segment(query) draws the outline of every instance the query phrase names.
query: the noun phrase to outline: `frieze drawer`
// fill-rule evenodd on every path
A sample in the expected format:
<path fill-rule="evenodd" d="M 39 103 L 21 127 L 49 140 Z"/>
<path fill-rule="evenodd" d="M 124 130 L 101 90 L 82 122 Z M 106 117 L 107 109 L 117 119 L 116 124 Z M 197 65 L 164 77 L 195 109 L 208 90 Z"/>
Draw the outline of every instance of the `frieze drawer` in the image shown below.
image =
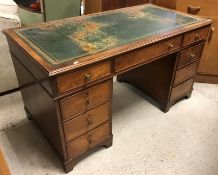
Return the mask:
<path fill-rule="evenodd" d="M 185 50 L 180 53 L 180 55 L 177 68 L 178 69 L 191 63 L 201 58 L 202 52 L 204 47 L 204 43 L 203 43 Z"/>
<path fill-rule="evenodd" d="M 166 41 L 160 42 L 162 43 L 155 44 L 151 46 L 134 51 L 128 54 L 123 55 L 116 58 L 115 59 L 115 71 L 118 72 L 131 67 L 149 60 L 164 54 L 169 53 L 175 50 L 181 48 L 182 38 L 183 37 L 179 36 L 178 37 L 170 39 Z"/>
<path fill-rule="evenodd" d="M 79 136 L 88 132 L 98 126 L 104 123 L 109 120 L 110 120 L 110 103 L 106 103 L 78 117 L 63 124 L 64 128 L 65 138 L 66 142 L 68 142 L 74 139 Z"/>
<path fill-rule="evenodd" d="M 110 123 L 111 122 L 108 122 L 104 124 L 86 134 L 76 139 L 72 142 L 68 144 L 67 143 L 67 148 L 68 158 L 70 159 L 78 157 L 81 154 L 96 146 L 97 145 L 102 142 L 109 138 L 112 134 Z"/>
<path fill-rule="evenodd" d="M 106 102 L 110 100 L 111 92 L 112 81 L 108 81 L 87 89 L 83 91 L 72 96 L 66 98 L 60 101 L 60 104 L 62 116 L 63 121 L 74 117 L 88 111 L 88 110 L 92 109 L 97 106 Z"/>
<path fill-rule="evenodd" d="M 61 94 L 70 90 L 75 89 L 73 88 L 78 88 L 91 82 L 101 79 L 101 78 L 109 76 L 111 73 L 111 62 L 109 61 L 105 61 L 107 62 L 102 62 L 88 67 L 74 72 L 73 73 L 58 77 L 57 80 L 58 93 Z"/>
<path fill-rule="evenodd" d="M 183 44 L 183 46 L 189 45 L 198 41 L 202 40 L 207 39 L 209 33 L 210 27 L 206 27 L 206 28 L 199 29 L 188 33 L 186 35 L 185 33 Z"/>

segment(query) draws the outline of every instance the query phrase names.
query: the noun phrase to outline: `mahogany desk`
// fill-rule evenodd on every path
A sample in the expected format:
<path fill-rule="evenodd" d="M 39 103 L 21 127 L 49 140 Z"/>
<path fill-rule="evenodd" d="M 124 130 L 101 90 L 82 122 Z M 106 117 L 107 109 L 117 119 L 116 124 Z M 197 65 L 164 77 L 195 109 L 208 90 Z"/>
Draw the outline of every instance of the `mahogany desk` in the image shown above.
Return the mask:
<path fill-rule="evenodd" d="M 113 84 L 112 78 L 118 74 L 118 80 L 128 82 L 145 92 L 158 101 L 163 111 L 168 111 L 170 106 L 181 98 L 190 97 L 192 90 L 193 81 L 199 62 L 203 48 L 209 33 L 211 20 L 196 17 L 148 4 L 106 12 L 97 14 L 44 23 L 28 27 L 5 30 L 4 32 L 7 37 L 21 90 L 27 116 L 34 119 L 59 155 L 67 172 L 71 171 L 76 162 L 85 154 L 99 146 L 111 147 L 112 143 L 112 128 L 111 111 Z"/>

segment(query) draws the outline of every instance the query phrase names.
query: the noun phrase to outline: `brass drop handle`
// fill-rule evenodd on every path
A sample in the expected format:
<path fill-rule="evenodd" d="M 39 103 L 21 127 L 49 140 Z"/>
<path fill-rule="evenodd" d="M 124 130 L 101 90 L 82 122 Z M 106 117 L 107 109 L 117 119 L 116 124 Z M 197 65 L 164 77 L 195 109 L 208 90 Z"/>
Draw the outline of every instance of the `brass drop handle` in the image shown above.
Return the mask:
<path fill-rule="evenodd" d="M 199 40 L 200 38 L 200 34 L 198 33 L 196 34 L 195 35 L 195 40 Z"/>
<path fill-rule="evenodd" d="M 187 8 L 187 12 L 190 14 L 196 14 L 201 10 L 201 6 L 196 6 L 188 5 Z"/>
<path fill-rule="evenodd" d="M 192 62 L 193 59 L 194 61 L 195 55 L 194 53 L 190 53 L 188 58 L 189 62 Z"/>
<path fill-rule="evenodd" d="M 170 43 L 169 43 L 168 47 L 169 45 L 169 50 L 173 49 L 174 47 L 174 45 Z"/>
<path fill-rule="evenodd" d="M 88 73 L 84 75 L 84 79 L 86 82 L 91 81 L 92 77 L 89 73 Z"/>
<path fill-rule="evenodd" d="M 213 27 L 211 27 L 208 39 L 209 43 L 212 39 L 214 31 L 215 33 L 215 28 Z"/>
<path fill-rule="evenodd" d="M 92 135 L 88 135 L 87 141 L 88 139 L 89 144 L 92 144 L 93 142 Z"/>
<path fill-rule="evenodd" d="M 193 53 L 191 53 L 189 54 L 190 58 L 195 58 L 195 54 Z"/>
<path fill-rule="evenodd" d="M 89 98 L 86 98 L 86 101 L 89 106 L 92 102 L 93 101 Z"/>
<path fill-rule="evenodd" d="M 89 117 L 87 118 L 87 122 L 89 126 L 93 124 L 93 119 L 92 121 L 89 114 Z"/>

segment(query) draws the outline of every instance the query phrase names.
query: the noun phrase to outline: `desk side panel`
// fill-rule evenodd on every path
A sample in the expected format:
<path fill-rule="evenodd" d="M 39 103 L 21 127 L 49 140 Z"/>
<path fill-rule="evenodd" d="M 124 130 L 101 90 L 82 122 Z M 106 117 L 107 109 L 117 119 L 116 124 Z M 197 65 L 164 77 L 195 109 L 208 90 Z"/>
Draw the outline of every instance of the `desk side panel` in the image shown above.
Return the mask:
<path fill-rule="evenodd" d="M 28 116 L 34 120 L 39 127 L 55 149 L 58 152 L 62 159 L 66 160 L 65 147 L 63 142 L 63 130 L 58 119 L 59 115 L 59 110 L 56 106 L 57 102 L 53 100 L 50 96 L 44 89 L 41 84 L 37 81 L 36 80 L 26 67 L 20 63 L 18 59 L 12 54 L 12 57 L 19 84 L 22 87 L 21 90 L 22 95 L 26 112 Z"/>

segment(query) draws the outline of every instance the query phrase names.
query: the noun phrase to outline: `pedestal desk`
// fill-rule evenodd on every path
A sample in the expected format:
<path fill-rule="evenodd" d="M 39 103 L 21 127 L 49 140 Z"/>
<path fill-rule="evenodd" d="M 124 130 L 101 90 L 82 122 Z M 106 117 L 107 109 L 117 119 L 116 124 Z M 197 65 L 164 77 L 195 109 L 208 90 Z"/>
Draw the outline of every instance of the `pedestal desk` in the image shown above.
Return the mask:
<path fill-rule="evenodd" d="M 92 15 L 72 18 L 39 24 L 34 26 L 5 30 L 4 32 L 7 38 L 19 82 L 27 116 L 35 121 L 58 153 L 64 166 L 66 172 L 71 171 L 78 160 L 98 146 L 110 147 L 112 143 L 112 107 L 113 77 L 118 76 L 118 81 L 125 81 L 140 89 L 155 99 L 159 103 L 162 110 L 167 113 L 170 106 L 180 99 L 191 96 L 193 80 L 196 73 L 203 48 L 209 32 L 211 23 L 209 19 L 200 18 L 153 5 L 149 4 L 105 12 Z"/>

